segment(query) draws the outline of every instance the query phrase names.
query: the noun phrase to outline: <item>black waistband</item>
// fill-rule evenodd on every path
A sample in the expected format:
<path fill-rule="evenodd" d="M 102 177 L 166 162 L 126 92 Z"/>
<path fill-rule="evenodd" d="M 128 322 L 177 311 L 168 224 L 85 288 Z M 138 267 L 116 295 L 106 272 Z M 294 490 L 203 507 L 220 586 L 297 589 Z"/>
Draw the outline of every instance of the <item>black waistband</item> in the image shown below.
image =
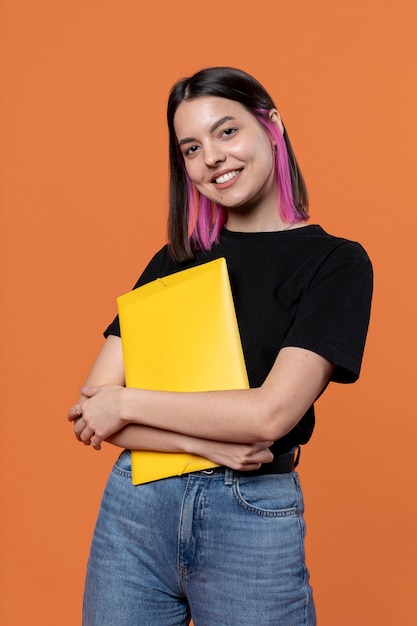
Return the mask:
<path fill-rule="evenodd" d="M 256 476 L 272 474 L 280 474 L 292 472 L 298 466 L 300 455 L 300 447 L 298 446 L 295 451 L 291 451 L 287 453 L 275 455 L 272 462 L 263 464 L 260 469 L 251 471 L 239 471 L 238 473 L 243 476 Z"/>
<path fill-rule="evenodd" d="M 298 466 L 300 455 L 300 449 L 299 445 L 296 449 L 286 453 L 275 455 L 272 462 L 263 464 L 258 470 L 249 471 L 233 470 L 233 474 L 241 476 L 257 476 L 290 473 Z M 213 469 L 207 470 L 202 470 L 203 473 L 210 475 L 216 473 L 224 473 L 226 468 L 224 466 L 220 466 Z"/>

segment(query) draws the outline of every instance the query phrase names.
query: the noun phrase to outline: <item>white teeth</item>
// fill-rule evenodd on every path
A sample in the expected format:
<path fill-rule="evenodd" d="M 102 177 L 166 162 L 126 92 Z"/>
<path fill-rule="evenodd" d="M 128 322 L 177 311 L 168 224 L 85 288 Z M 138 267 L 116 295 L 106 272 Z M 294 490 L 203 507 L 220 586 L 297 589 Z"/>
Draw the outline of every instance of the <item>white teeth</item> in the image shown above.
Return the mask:
<path fill-rule="evenodd" d="M 236 176 L 240 173 L 240 170 L 236 170 L 229 172 L 215 179 L 215 183 L 219 184 L 224 183 L 230 180 Z"/>

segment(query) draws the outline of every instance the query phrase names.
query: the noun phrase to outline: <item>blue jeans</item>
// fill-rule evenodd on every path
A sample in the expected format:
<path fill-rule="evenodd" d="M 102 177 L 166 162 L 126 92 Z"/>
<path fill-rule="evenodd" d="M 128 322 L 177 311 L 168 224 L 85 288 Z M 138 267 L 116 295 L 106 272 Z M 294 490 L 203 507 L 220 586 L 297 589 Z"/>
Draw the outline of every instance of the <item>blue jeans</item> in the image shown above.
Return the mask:
<path fill-rule="evenodd" d="M 195 626 L 314 626 L 316 622 L 313 599 L 304 558 L 304 539 L 303 500 L 297 473 L 247 477 L 228 469 L 194 473 L 137 486 L 131 484 L 130 451 L 124 451 L 113 468 L 104 494 L 92 544 L 86 579 L 83 615 L 83 626 L 186 626 L 192 616 Z"/>

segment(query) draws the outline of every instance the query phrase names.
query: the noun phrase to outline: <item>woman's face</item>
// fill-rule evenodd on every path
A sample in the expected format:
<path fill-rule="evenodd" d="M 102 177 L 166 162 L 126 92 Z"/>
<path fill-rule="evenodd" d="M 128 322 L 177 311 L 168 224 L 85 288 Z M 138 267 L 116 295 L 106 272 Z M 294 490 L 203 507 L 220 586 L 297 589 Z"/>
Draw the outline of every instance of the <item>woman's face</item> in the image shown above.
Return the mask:
<path fill-rule="evenodd" d="M 228 227 L 233 216 L 242 218 L 257 217 L 262 221 L 274 219 L 278 214 L 277 186 L 274 167 L 274 158 L 272 142 L 261 125 L 251 113 L 238 102 L 218 97 L 203 96 L 180 103 L 174 117 L 174 127 L 189 177 L 200 193 L 228 210 Z"/>

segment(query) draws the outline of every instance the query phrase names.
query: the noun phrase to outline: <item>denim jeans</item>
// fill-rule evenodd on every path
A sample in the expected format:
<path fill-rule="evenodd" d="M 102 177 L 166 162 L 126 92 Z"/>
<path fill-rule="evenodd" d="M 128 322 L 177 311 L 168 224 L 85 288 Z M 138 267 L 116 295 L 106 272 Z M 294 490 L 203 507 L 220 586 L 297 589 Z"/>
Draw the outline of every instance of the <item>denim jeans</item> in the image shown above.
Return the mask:
<path fill-rule="evenodd" d="M 185 626 L 193 618 L 195 626 L 312 626 L 316 623 L 313 599 L 304 557 L 304 539 L 303 500 L 297 473 L 247 477 L 228 469 L 192 473 L 138 486 L 131 484 L 130 451 L 124 451 L 113 468 L 103 498 L 94 534 L 88 566 L 83 611 L 83 626 Z"/>

